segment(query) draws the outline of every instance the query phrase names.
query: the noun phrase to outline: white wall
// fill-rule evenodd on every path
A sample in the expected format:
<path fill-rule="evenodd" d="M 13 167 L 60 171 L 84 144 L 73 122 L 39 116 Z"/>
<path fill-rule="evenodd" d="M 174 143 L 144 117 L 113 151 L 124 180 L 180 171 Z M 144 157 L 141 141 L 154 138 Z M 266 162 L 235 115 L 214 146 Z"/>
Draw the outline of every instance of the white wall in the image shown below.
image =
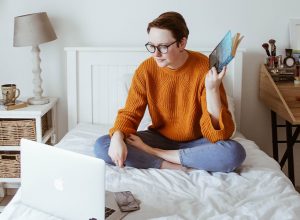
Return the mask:
<path fill-rule="evenodd" d="M 84 1 L 76 0 L 51 0 L 46 1 L 36 0 L 0 0 L 0 84 L 9 83 L 16 83 L 21 90 L 22 96 L 32 96 L 31 52 L 29 47 L 13 48 L 13 20 L 15 16 L 42 11 L 46 11 L 56 31 L 58 40 L 41 45 L 42 72 L 44 94 L 50 96 L 56 96 L 60 98 L 58 107 L 59 139 L 67 132 L 67 121 L 65 61 L 63 47 L 68 46 L 143 46 L 147 40 L 146 27 L 149 22 L 163 12 L 173 10 L 182 13 L 185 18 L 190 30 L 190 34 L 188 46 L 193 47 L 214 47 L 227 30 L 238 31 L 246 36 L 241 45 L 247 51 L 244 58 L 244 67 L 242 115 L 242 131 L 246 136 L 259 144 L 271 156 L 271 130 L 269 110 L 262 104 L 258 97 L 259 66 L 263 61 L 265 57 L 261 44 L 272 38 L 277 39 L 277 48 L 285 48 L 289 46 L 288 20 L 291 18 L 300 17 L 300 0 L 251 0 L 246 1 L 236 0 L 210 0 L 192 1 L 170 0 L 112 0 L 108 1 L 98 0 L 88 0 Z M 296 175 L 298 184 L 300 182 L 300 163 Z M 298 148 L 294 155 L 300 155 Z"/>

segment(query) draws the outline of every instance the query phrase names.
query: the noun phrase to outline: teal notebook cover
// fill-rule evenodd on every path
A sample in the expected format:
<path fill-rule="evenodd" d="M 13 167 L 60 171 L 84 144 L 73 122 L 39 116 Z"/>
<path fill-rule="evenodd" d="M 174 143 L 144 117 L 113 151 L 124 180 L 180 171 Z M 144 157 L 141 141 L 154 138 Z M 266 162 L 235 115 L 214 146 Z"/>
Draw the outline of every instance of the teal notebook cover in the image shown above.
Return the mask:
<path fill-rule="evenodd" d="M 214 65 L 216 69 L 219 74 L 222 71 L 223 67 L 229 64 L 230 62 L 234 57 L 233 55 L 232 57 L 232 38 L 231 31 L 228 31 L 224 37 L 221 41 L 212 52 L 209 56 L 209 66 L 210 70 Z"/>

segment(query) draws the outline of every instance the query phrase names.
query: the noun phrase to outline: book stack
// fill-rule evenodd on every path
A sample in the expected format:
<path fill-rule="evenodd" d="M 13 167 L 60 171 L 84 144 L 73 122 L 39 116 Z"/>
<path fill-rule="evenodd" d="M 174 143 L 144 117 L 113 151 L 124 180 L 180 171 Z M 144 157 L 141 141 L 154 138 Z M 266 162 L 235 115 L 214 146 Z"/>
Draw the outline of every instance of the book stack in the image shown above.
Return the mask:
<path fill-rule="evenodd" d="M 0 100 L 0 110 L 12 110 L 22 108 L 27 107 L 27 102 L 22 101 L 18 100 L 15 101 L 15 104 L 8 105 L 4 104 L 3 100 Z"/>

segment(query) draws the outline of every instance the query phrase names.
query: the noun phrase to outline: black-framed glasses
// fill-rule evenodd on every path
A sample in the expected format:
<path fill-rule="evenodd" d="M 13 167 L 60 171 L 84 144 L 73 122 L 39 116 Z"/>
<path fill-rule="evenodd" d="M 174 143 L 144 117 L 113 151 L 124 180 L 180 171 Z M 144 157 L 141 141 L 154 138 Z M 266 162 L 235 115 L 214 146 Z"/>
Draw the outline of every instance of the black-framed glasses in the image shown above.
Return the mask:
<path fill-rule="evenodd" d="M 177 40 L 168 45 L 161 45 L 155 46 L 149 42 L 146 44 L 145 45 L 146 49 L 151 53 L 154 53 L 156 50 L 157 49 L 160 53 L 165 54 L 168 52 L 168 48 L 172 45 L 177 42 Z"/>

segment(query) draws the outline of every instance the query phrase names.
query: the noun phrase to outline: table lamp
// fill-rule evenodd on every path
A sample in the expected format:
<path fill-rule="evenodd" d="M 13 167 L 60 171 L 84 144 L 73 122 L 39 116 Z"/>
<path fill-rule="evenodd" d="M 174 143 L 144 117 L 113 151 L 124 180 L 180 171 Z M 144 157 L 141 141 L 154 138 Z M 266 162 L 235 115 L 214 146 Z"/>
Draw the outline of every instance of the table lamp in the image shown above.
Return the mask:
<path fill-rule="evenodd" d="M 41 74 L 40 61 L 41 63 L 39 44 L 49 42 L 57 39 L 57 37 L 50 22 L 46 12 L 39 12 L 41 13 L 36 13 L 19 16 L 14 18 L 14 39 L 13 41 L 14 47 L 32 46 L 33 62 L 33 67 L 32 71 L 34 75 L 33 81 L 34 87 L 33 94 L 34 92 L 34 97 L 29 98 L 28 101 L 29 104 L 38 105 L 45 104 L 49 103 L 49 97 L 42 97 L 43 90 L 41 86 L 42 82 Z"/>

